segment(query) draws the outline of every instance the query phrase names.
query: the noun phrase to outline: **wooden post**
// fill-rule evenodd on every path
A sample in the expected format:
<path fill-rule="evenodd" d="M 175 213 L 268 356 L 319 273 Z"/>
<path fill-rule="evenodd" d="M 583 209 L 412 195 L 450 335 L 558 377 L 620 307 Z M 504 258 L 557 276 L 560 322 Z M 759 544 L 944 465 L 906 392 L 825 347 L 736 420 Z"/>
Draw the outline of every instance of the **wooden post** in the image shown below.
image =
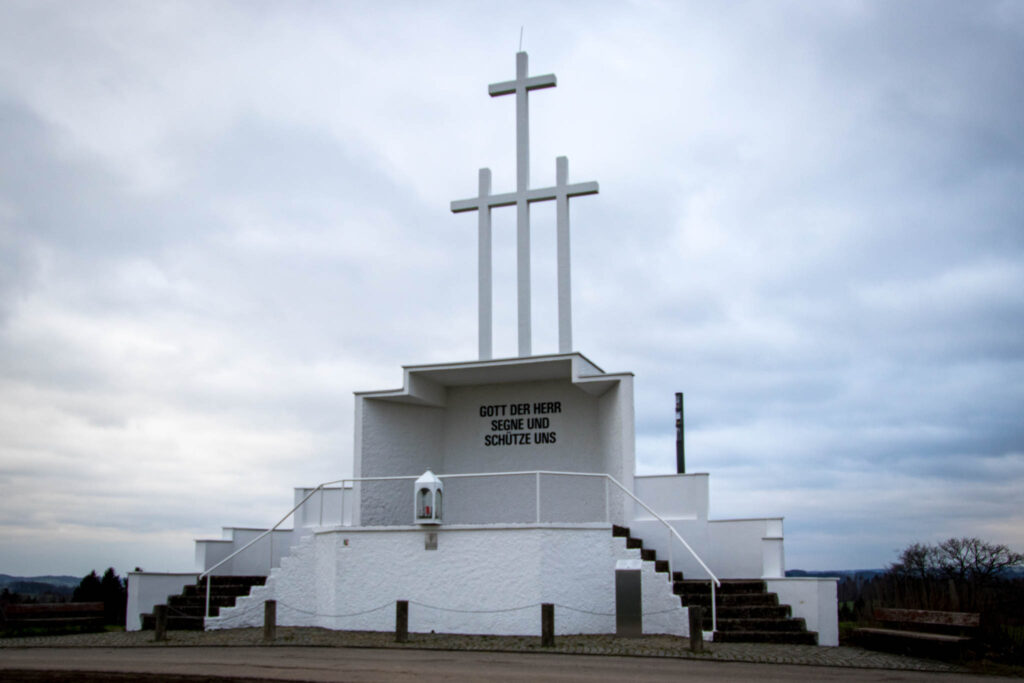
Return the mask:
<path fill-rule="evenodd" d="M 154 607 L 155 625 L 154 641 L 166 641 L 167 619 L 167 604 L 157 605 Z"/>
<path fill-rule="evenodd" d="M 408 601 L 404 600 L 400 600 L 396 602 L 396 629 L 395 642 L 402 643 L 408 642 Z"/>
<path fill-rule="evenodd" d="M 543 603 L 541 614 L 542 624 L 541 647 L 554 647 L 554 605 L 550 603 Z"/>
<path fill-rule="evenodd" d="M 264 614 L 263 641 L 266 643 L 272 643 L 276 638 L 276 600 L 266 600 L 264 603 Z"/>
<path fill-rule="evenodd" d="M 692 652 L 699 653 L 703 651 L 703 611 L 702 607 L 692 605 L 688 607 L 689 617 L 689 633 L 690 649 Z"/>

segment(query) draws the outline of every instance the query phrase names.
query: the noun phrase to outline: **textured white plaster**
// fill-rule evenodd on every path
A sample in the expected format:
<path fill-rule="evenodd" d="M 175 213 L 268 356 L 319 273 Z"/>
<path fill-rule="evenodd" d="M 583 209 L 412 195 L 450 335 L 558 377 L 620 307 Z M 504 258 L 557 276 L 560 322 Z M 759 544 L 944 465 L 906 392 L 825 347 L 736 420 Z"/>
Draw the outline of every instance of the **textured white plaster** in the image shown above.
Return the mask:
<path fill-rule="evenodd" d="M 839 645 L 837 602 L 837 578 L 793 577 L 766 580 L 768 591 L 778 594 L 780 603 L 791 605 L 793 617 L 805 619 L 808 630 L 818 632 L 818 644 L 822 646 L 835 646 Z"/>
<path fill-rule="evenodd" d="M 410 600 L 409 629 L 416 632 L 540 635 L 540 604 L 554 602 L 556 634 L 615 632 L 614 566 L 617 559 L 639 559 L 639 550 L 626 550 L 623 538 L 612 538 L 609 528 L 477 528 L 457 529 L 439 528 L 437 550 L 424 550 L 424 531 L 408 529 L 385 530 L 347 529 L 318 533 L 305 538 L 261 586 L 218 617 L 206 620 L 208 629 L 256 626 L 262 623 L 262 602 L 271 598 L 277 600 L 278 623 L 350 630 L 393 631 L 396 600 Z M 687 614 L 664 574 L 656 574 L 652 562 L 643 563 L 644 632 L 687 635 Z"/>
<path fill-rule="evenodd" d="M 427 467 L 439 474 L 542 470 L 609 473 L 630 489 L 632 485 L 635 441 L 631 374 L 608 375 L 578 353 L 551 356 L 405 368 L 404 389 L 356 394 L 355 477 L 420 475 Z M 521 430 L 532 434 L 544 430 L 556 434 L 555 443 L 484 446 L 485 437 L 493 433 L 490 418 L 480 416 L 480 406 L 558 401 L 561 411 L 539 415 L 532 410 L 524 418 L 542 417 L 550 421 L 550 427 Z M 466 484 L 460 501 L 453 491 L 451 511 L 461 523 L 532 522 L 536 519 L 536 496 L 506 495 L 498 506 L 489 490 L 474 491 Z M 407 524 L 412 494 L 399 483 L 373 482 L 357 484 L 353 491 L 360 503 L 351 523 L 364 526 Z M 577 480 L 543 484 L 564 489 L 548 506 L 547 521 L 604 521 L 608 516 L 603 503 L 603 484 Z M 613 498 L 612 521 L 626 520 L 624 500 Z M 558 502 L 587 500 L 587 507 Z"/>

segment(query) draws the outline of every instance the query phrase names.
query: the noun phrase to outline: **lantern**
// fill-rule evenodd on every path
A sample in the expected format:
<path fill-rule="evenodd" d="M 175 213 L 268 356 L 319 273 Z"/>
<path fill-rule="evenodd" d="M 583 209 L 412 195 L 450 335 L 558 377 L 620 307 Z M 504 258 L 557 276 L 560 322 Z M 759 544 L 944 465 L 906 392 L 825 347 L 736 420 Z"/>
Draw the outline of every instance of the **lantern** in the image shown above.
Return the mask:
<path fill-rule="evenodd" d="M 414 515 L 415 523 L 423 525 L 434 525 L 441 524 L 442 518 L 442 509 L 443 487 L 441 480 L 428 469 L 423 475 L 416 480 L 414 487 Z"/>

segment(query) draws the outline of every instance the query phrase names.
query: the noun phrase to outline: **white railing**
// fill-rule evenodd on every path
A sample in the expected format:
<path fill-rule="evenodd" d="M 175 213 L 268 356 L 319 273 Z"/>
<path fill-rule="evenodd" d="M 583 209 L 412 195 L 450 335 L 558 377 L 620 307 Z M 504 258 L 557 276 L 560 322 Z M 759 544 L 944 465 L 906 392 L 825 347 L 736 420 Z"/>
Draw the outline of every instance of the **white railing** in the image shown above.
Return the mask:
<path fill-rule="evenodd" d="M 488 477 L 533 476 L 535 480 L 535 507 L 534 524 L 542 524 L 541 476 L 598 478 L 604 480 L 604 523 L 611 523 L 610 491 L 609 482 L 645 510 L 667 529 L 669 542 L 669 576 L 671 581 L 674 562 L 673 539 L 678 540 L 686 550 L 707 574 L 710 580 L 712 624 L 712 633 L 717 629 L 716 587 L 720 587 L 721 582 L 701 558 L 671 524 L 613 477 L 605 473 L 591 473 L 548 471 L 522 471 L 510 472 L 470 473 L 437 475 L 441 480 L 483 478 Z M 319 523 L 323 527 L 323 493 L 326 487 L 341 484 L 341 508 L 339 525 L 344 526 L 347 519 L 351 520 L 351 509 L 349 515 L 345 514 L 346 500 L 352 505 L 354 496 L 346 494 L 352 491 L 355 483 L 394 481 L 415 481 L 418 476 L 392 476 L 388 477 L 372 477 L 348 478 L 321 483 L 310 491 L 272 527 L 262 533 L 199 575 L 199 581 L 206 577 L 206 595 L 205 616 L 210 617 L 211 577 L 214 571 L 275 531 L 309 501 L 315 494 L 320 493 Z M 411 518 L 413 508 L 410 495 L 409 512 Z M 446 507 L 451 505 L 450 496 L 446 496 Z M 271 535 L 271 559 L 273 540 Z"/>

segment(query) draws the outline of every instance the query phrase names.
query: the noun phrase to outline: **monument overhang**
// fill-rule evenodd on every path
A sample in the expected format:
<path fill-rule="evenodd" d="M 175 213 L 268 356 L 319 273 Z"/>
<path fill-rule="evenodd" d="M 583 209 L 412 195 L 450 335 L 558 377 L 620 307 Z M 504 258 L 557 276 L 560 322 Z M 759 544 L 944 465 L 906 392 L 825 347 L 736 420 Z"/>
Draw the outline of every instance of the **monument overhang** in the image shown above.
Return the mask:
<path fill-rule="evenodd" d="M 356 396 L 367 399 L 441 407 L 445 405 L 445 388 L 567 379 L 583 391 L 594 396 L 600 396 L 625 379 L 634 377 L 632 372 L 607 373 L 580 352 L 449 363 L 403 366 L 404 380 L 402 389 L 355 392 Z"/>

